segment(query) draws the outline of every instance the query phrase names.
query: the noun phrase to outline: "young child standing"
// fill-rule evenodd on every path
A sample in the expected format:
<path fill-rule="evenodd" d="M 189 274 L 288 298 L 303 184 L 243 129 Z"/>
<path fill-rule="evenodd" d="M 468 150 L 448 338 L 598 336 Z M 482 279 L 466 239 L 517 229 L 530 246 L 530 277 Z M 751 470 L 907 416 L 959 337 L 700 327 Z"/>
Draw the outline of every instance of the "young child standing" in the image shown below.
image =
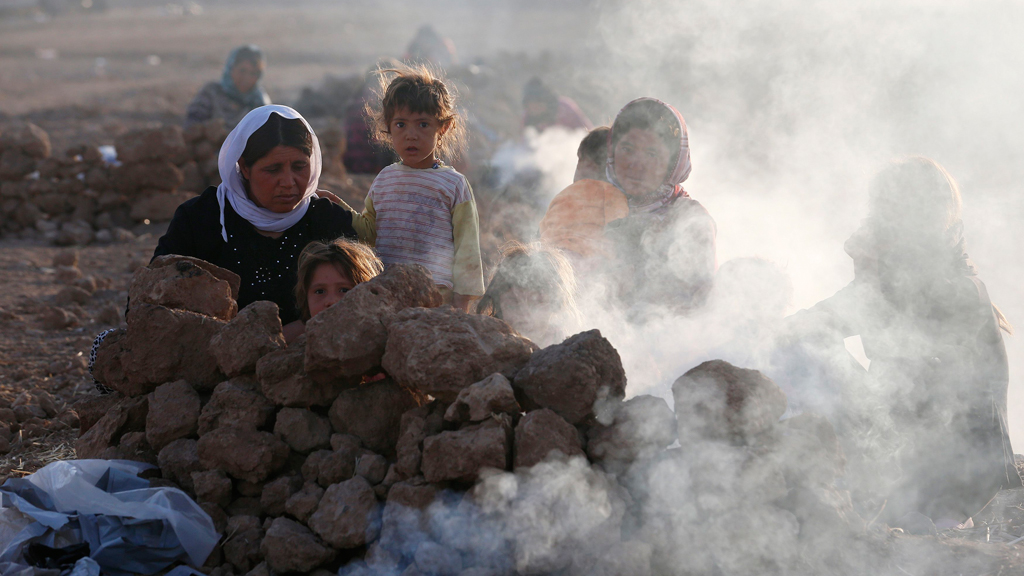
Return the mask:
<path fill-rule="evenodd" d="M 374 180 L 366 197 L 364 212 L 354 223 L 361 240 L 374 246 L 385 266 L 400 263 L 418 263 L 430 271 L 446 302 L 466 312 L 471 302 L 484 294 L 479 235 L 479 217 L 470 185 L 464 176 L 444 162 L 457 156 L 463 144 L 465 131 L 462 120 L 455 110 L 453 93 L 443 81 L 424 67 L 401 69 L 382 71 L 382 95 L 379 109 L 366 111 L 373 120 L 378 138 L 398 154 L 400 161 L 383 169 Z"/>

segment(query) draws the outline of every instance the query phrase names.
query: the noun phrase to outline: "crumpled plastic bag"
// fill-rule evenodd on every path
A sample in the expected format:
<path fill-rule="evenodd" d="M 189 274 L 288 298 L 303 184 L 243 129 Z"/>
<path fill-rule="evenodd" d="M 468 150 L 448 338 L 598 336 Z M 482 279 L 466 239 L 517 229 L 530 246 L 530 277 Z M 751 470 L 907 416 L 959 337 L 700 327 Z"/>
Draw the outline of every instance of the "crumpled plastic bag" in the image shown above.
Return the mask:
<path fill-rule="evenodd" d="M 97 460 L 72 460 L 52 463 L 26 478 L 8 480 L 0 489 L 0 574 L 19 573 L 24 566 L 23 549 L 30 542 L 39 542 L 55 549 L 87 541 L 90 547 L 89 558 L 101 568 L 103 573 L 113 576 L 158 572 L 179 561 L 201 567 L 220 538 L 208 514 L 182 491 L 171 488 L 150 488 L 148 481 L 137 477 L 138 473 L 153 466 L 136 462 Z"/>

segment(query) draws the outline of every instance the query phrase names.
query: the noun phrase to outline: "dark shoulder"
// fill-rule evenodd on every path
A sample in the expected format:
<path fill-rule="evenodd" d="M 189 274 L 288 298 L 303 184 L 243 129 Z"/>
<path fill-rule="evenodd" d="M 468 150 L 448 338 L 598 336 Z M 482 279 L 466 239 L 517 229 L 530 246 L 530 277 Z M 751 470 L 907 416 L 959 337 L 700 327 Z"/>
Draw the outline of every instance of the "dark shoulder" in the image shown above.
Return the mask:
<path fill-rule="evenodd" d="M 200 89 L 200 93 L 207 94 L 220 94 L 224 92 L 224 89 L 222 85 L 219 81 L 212 81 L 207 83 Z"/>
<path fill-rule="evenodd" d="M 219 227 L 219 204 L 217 200 L 217 188 L 212 185 L 199 195 L 183 202 L 175 212 L 174 219 L 181 217 L 195 221 L 211 219 L 215 220 Z"/>
<path fill-rule="evenodd" d="M 328 240 L 344 236 L 344 237 L 355 238 L 357 234 L 352 224 L 352 212 L 326 198 L 319 198 L 312 201 L 307 213 L 314 236 L 319 239 Z"/>

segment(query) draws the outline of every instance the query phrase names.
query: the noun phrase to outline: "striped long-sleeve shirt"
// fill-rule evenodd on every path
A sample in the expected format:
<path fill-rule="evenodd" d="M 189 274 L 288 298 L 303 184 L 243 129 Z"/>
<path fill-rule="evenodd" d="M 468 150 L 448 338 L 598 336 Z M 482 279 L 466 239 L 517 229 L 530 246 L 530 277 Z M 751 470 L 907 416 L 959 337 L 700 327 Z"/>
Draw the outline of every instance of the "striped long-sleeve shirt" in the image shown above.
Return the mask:
<path fill-rule="evenodd" d="M 463 175 L 450 167 L 416 169 L 397 163 L 384 168 L 375 179 L 366 197 L 362 221 L 356 225 L 362 239 L 374 245 L 385 266 L 397 263 L 414 263 L 423 265 L 431 272 L 436 283 L 465 296 L 481 296 L 484 292 L 479 235 L 479 219 L 471 187 Z"/>

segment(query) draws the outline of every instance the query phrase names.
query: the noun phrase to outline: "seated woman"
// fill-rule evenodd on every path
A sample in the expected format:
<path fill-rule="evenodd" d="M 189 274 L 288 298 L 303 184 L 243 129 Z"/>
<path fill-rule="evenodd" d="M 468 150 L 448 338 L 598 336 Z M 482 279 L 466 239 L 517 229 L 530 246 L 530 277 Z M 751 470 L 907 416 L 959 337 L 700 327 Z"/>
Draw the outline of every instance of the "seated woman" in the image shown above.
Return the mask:
<path fill-rule="evenodd" d="M 998 490 L 1021 486 L 1010 447 L 1006 418 L 1008 364 L 1000 329 L 1009 330 L 1009 325 L 993 305 L 965 250 L 960 192 L 953 178 L 933 160 L 916 156 L 890 165 L 876 177 L 871 188 L 868 216 L 844 247 L 854 262 L 854 280 L 835 295 L 787 319 L 787 342 L 779 355 L 776 370 L 790 379 L 799 402 L 827 413 L 835 424 L 848 458 L 847 481 L 855 498 L 873 513 L 884 506 L 884 519 L 897 526 L 920 525 L 925 514 L 940 528 L 953 526 L 982 510 Z M 843 338 L 859 336 L 869 363 L 866 373 L 845 350 Z"/>
<path fill-rule="evenodd" d="M 523 102 L 524 115 L 522 123 L 524 129 L 531 127 L 541 132 L 556 125 L 569 130 L 591 130 L 592 124 L 576 103 L 570 98 L 558 94 L 537 77 L 532 77 L 524 87 Z"/>
<path fill-rule="evenodd" d="M 234 128 L 244 116 L 257 107 L 271 104 L 271 100 L 259 83 L 265 67 L 264 55 L 258 46 L 249 44 L 235 48 L 228 57 L 220 82 L 210 82 L 203 87 L 188 106 L 184 124 L 184 128 L 214 119 L 222 119 L 228 129 Z"/>
<path fill-rule="evenodd" d="M 240 309 L 254 301 L 267 300 L 277 303 L 283 324 L 300 321 L 294 294 L 298 256 L 305 246 L 315 240 L 329 240 L 341 237 L 356 238 L 351 209 L 325 198 L 329 193 L 317 190 L 321 169 L 321 152 L 316 136 L 301 115 L 289 107 L 273 105 L 257 108 L 245 116 L 225 140 L 219 155 L 219 171 L 223 182 L 178 207 L 165 235 L 160 239 L 154 255 L 177 254 L 199 258 L 235 272 L 241 277 L 238 305 Z"/>
<path fill-rule="evenodd" d="M 383 264 L 371 248 L 358 242 L 340 239 L 328 242 L 314 241 L 306 246 L 298 257 L 297 280 L 294 291 L 296 302 L 302 322 L 289 324 L 285 332 L 286 341 L 290 342 L 304 332 L 304 323 L 341 300 L 347 292 L 358 284 L 374 278 L 383 271 Z"/>
<path fill-rule="evenodd" d="M 559 342 L 577 331 L 582 321 L 576 305 L 576 283 L 572 267 L 559 250 L 537 244 L 526 245 L 513 241 L 502 248 L 502 257 L 483 296 L 477 304 L 477 312 L 502 319 L 519 332 L 542 347 Z"/>
<path fill-rule="evenodd" d="M 614 281 L 619 285 L 620 297 L 637 311 L 654 306 L 678 313 L 687 313 L 703 306 L 712 287 L 716 269 L 716 225 L 706 209 L 683 189 L 682 184 L 690 174 L 691 168 L 687 128 L 681 114 L 671 106 L 652 98 L 640 98 L 629 103 L 619 112 L 611 128 L 607 173 L 608 179 L 627 199 L 628 215 L 607 225 L 606 234 L 615 250 L 610 269 Z"/>

